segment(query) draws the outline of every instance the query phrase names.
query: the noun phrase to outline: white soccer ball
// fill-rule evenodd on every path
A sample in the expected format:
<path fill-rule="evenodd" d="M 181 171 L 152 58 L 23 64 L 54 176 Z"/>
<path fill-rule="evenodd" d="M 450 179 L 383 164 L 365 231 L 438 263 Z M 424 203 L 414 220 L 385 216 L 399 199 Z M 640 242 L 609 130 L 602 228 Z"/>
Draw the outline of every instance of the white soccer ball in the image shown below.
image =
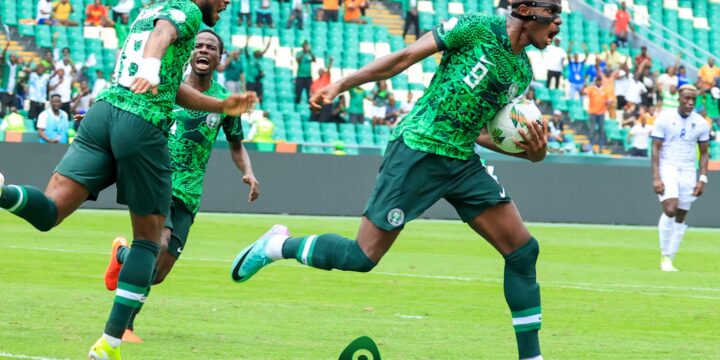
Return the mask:
<path fill-rule="evenodd" d="M 543 121 L 541 112 L 533 102 L 523 98 L 514 100 L 514 101 L 506 105 L 499 111 L 488 125 L 488 131 L 491 136 L 493 143 L 502 150 L 509 153 L 519 153 L 525 151 L 516 145 L 514 141 L 524 142 L 518 131 L 522 130 L 526 135 L 530 135 L 526 125 L 534 121 L 543 125 Z"/>

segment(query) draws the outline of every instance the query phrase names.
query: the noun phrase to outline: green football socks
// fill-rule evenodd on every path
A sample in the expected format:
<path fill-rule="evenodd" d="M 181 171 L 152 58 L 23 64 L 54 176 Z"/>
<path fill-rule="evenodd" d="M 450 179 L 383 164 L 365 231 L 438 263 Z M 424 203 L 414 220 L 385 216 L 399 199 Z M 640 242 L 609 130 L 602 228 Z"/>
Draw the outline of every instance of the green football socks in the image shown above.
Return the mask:
<path fill-rule="evenodd" d="M 128 255 L 130 251 L 130 248 L 126 246 L 119 246 L 116 252 L 116 259 L 120 264 L 124 264 Z"/>
<path fill-rule="evenodd" d="M 539 246 L 537 240 L 532 238 L 523 247 L 505 256 L 504 287 L 505 297 L 511 311 L 513 325 L 515 329 L 519 355 L 520 359 L 532 358 L 541 355 L 538 333 L 541 326 L 541 313 L 540 288 L 536 281 L 536 272 L 535 267 L 539 252 Z"/>
<path fill-rule="evenodd" d="M 0 198 L 0 207 L 6 209 L 10 212 L 26 220 L 37 229 L 44 232 L 48 231 L 54 227 L 57 221 L 57 209 L 53 200 L 49 198 L 40 190 L 32 186 L 25 186 L 9 185 L 4 187 Z"/>
<path fill-rule="evenodd" d="M 141 303 L 145 297 L 152 280 L 153 272 L 159 250 L 159 245 L 151 241 L 143 240 L 134 240 L 119 275 L 115 300 L 104 332 L 111 337 L 122 338 L 124 332 L 128 325 L 130 318 L 137 308 L 141 307 Z"/>
<path fill-rule="evenodd" d="M 364 272 L 368 272 L 374 268 L 376 264 L 367 257 L 356 241 L 348 239 L 336 234 L 325 234 L 321 235 L 315 235 L 299 238 L 288 238 L 283 245 L 282 250 L 282 254 L 285 259 L 294 258 L 301 263 L 320 269 L 329 270 L 335 269 L 347 271 Z"/>

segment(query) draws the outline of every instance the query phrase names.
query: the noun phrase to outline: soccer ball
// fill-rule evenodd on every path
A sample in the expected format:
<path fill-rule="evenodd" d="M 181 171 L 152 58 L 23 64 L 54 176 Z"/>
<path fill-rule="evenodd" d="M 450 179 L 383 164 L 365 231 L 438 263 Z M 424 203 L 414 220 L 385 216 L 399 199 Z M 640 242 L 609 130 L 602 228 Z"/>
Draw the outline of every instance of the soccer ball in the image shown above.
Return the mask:
<path fill-rule="evenodd" d="M 524 141 L 517 130 L 523 130 L 528 136 L 527 123 L 534 121 L 543 125 L 542 114 L 535 104 L 527 99 L 522 98 L 514 100 L 502 108 L 495 116 L 488 126 L 488 131 L 491 136 L 493 143 L 502 150 L 509 153 L 519 153 L 524 151 L 513 142 L 516 140 L 522 142 Z"/>

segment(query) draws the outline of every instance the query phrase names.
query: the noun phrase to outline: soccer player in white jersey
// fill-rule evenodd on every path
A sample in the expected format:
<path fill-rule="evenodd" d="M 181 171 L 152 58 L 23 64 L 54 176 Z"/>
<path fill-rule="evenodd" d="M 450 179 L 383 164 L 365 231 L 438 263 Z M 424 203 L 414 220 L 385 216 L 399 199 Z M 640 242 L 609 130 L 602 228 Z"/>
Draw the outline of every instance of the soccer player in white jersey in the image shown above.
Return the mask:
<path fill-rule="evenodd" d="M 702 194 L 708 181 L 707 173 L 709 157 L 708 152 L 710 136 L 710 127 L 703 117 L 693 111 L 695 107 L 698 90 L 692 85 L 684 85 L 679 90 L 679 108 L 668 110 L 659 115 L 654 124 L 654 129 L 650 135 L 653 139 L 652 158 L 653 183 L 654 191 L 658 194 L 663 210 L 658 224 L 660 248 L 662 253 L 661 271 L 678 271 L 673 264 L 674 257 L 678 250 L 687 227 L 685 220 L 692 203 Z M 696 169 L 698 144 L 700 152 L 699 178 Z"/>

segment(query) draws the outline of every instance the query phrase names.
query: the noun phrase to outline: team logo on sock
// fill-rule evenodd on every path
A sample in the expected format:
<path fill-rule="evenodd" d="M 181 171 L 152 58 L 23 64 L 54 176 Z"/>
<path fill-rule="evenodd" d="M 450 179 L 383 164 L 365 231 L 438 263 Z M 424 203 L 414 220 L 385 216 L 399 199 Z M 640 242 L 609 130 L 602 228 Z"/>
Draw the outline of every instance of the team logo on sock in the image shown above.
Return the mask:
<path fill-rule="evenodd" d="M 340 355 L 338 360 L 381 360 L 381 356 L 378 348 L 375 342 L 370 337 L 362 336 L 350 343 Z"/>
<path fill-rule="evenodd" d="M 403 224 L 405 215 L 403 211 L 402 210 L 398 208 L 393 208 L 395 209 L 390 210 L 387 216 L 387 219 L 390 224 L 397 227 Z"/>

